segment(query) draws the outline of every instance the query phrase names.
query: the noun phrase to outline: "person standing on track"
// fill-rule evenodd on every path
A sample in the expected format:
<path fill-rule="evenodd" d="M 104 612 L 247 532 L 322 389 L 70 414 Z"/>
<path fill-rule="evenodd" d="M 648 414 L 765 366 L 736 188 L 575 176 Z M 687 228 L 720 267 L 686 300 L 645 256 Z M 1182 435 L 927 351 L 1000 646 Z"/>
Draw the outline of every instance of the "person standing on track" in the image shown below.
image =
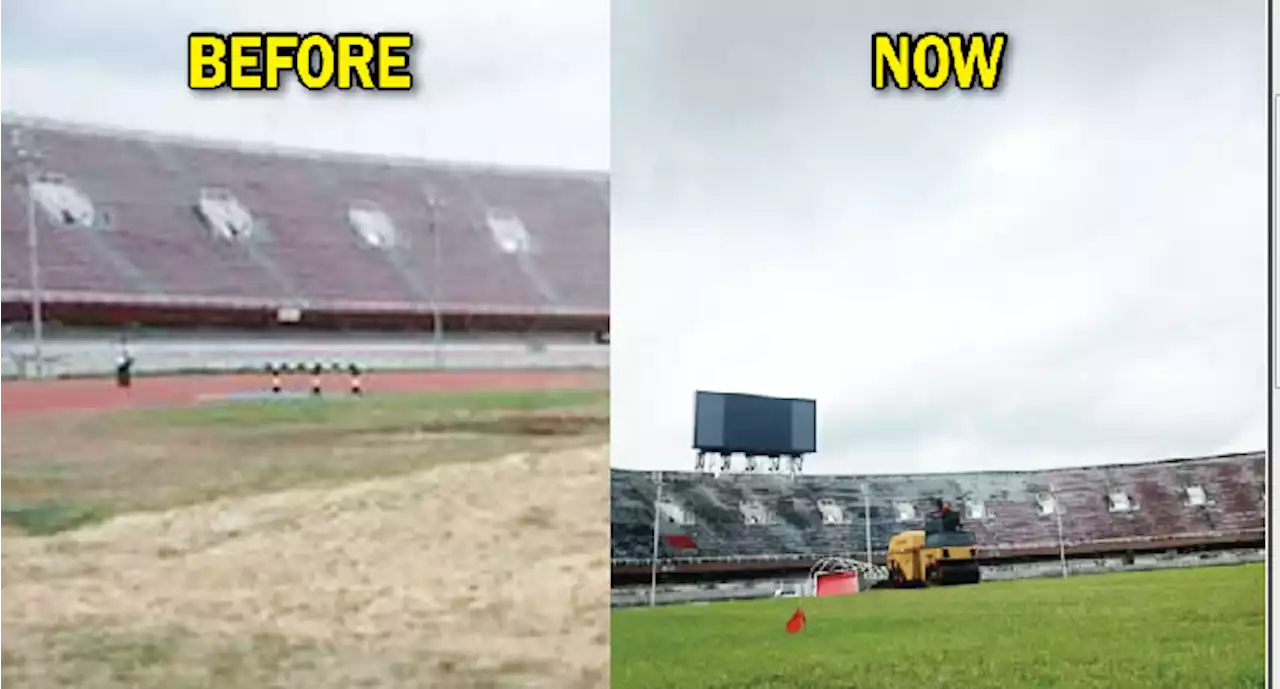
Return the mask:
<path fill-rule="evenodd" d="M 117 386 L 122 389 L 131 387 L 132 379 L 132 367 L 134 363 L 133 357 L 126 353 L 120 356 L 116 368 L 116 374 Z"/>

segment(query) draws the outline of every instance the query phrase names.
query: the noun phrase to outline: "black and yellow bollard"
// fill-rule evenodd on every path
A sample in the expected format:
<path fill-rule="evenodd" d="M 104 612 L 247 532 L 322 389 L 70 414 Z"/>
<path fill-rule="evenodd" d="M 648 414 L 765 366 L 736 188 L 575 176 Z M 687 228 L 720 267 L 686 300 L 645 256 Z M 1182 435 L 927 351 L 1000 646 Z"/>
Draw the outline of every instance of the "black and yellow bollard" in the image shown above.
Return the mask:
<path fill-rule="evenodd" d="M 312 369 L 312 396 L 320 396 L 322 393 L 322 381 L 323 367 L 320 363 L 316 363 Z"/>
<path fill-rule="evenodd" d="M 276 394 L 280 394 L 282 391 L 282 380 L 280 368 L 275 364 L 268 364 L 267 371 L 270 376 L 271 393 Z"/>
<path fill-rule="evenodd" d="M 354 363 L 349 365 L 348 369 L 350 376 L 350 389 L 352 395 L 359 396 L 362 394 L 362 388 L 361 369 Z"/>

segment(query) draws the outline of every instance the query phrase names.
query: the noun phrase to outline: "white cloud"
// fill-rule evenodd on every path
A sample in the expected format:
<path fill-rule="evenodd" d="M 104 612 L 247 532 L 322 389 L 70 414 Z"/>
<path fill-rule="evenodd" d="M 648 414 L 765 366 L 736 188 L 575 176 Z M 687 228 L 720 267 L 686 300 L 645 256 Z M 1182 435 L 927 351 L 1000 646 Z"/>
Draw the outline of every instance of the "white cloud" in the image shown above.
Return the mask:
<path fill-rule="evenodd" d="M 117 126 L 291 145 L 439 158 L 607 170 L 609 163 L 609 5 L 591 0 L 567 0 L 545 7 L 507 0 L 462 3 L 328 2 L 234 0 L 216 3 L 172 3 L 132 0 L 103 4 L 45 1 L 6 4 L 3 106 L 8 111 Z M 202 30 L 413 31 L 415 91 L 411 96 L 361 93 L 309 93 L 296 84 L 287 84 L 286 93 L 266 95 L 194 94 L 186 90 L 186 33 Z M 102 31 L 121 38 L 103 40 Z"/>
<path fill-rule="evenodd" d="M 870 89 L 867 42 L 871 32 L 937 21 L 867 16 L 871 10 L 814 0 L 784 14 L 744 5 L 729 25 L 684 18 L 678 3 L 620 3 L 613 12 L 642 35 L 615 36 L 613 338 L 614 464 L 631 467 L 690 468 L 693 389 L 717 389 L 818 398 L 820 450 L 805 470 L 882 472 L 1044 467 L 1259 449 L 1266 443 L 1266 229 L 1263 34 L 1253 32 L 1262 10 L 1249 2 L 1160 15 L 1162 4 L 1117 17 L 1105 28 L 988 3 L 981 10 L 1014 38 L 1001 94 L 880 94 Z M 1207 52 L 1176 39 L 1197 31 L 1237 38 Z M 788 51 L 790 35 L 805 35 L 808 45 Z M 912 6 L 921 17 L 949 11 Z M 1124 46 L 1107 41 L 1132 29 Z M 688 48 L 715 44 L 715 54 Z"/>

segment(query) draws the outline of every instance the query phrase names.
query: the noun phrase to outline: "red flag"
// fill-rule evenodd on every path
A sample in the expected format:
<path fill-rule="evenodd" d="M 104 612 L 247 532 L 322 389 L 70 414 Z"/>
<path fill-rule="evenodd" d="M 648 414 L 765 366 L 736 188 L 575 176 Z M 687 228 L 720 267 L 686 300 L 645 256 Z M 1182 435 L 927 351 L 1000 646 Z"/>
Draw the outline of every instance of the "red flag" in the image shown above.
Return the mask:
<path fill-rule="evenodd" d="M 803 630 L 806 623 L 806 616 L 801 608 L 798 607 L 786 624 L 786 630 L 788 634 L 794 634 Z"/>

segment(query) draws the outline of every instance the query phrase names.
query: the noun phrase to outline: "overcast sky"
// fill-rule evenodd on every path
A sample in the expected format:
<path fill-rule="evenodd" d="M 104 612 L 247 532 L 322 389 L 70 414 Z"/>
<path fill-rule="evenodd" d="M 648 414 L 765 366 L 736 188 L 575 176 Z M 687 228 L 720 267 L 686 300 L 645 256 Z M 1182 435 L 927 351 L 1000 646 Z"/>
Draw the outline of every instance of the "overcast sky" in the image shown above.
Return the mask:
<path fill-rule="evenodd" d="M 817 398 L 820 448 L 806 472 L 899 472 L 1037 468 L 1264 449 L 1266 441 L 1266 40 L 1263 0 L 1042 3 L 982 2 L 850 3 L 845 1 L 619 0 L 613 7 L 613 456 L 616 467 L 691 469 L 693 391 L 703 389 Z M 874 31 L 1009 31 L 1011 39 L 999 93 L 879 93 L 870 88 L 870 36 Z"/>
<path fill-rule="evenodd" d="M 466 2 L 365 0 L 231 0 L 192 2 L 153 0 L 114 0 L 105 3 L 76 0 L 5 0 L 2 30 L 5 111 L 126 127 L 330 149 L 584 169 L 609 168 L 609 3 L 598 0 L 557 0 L 553 3 L 492 0 Z M 289 82 L 286 95 L 193 94 L 187 90 L 186 36 L 191 31 L 231 32 L 239 30 L 334 31 L 412 31 L 418 48 L 412 58 L 416 90 L 412 95 L 330 92 L 319 96 Z"/>

